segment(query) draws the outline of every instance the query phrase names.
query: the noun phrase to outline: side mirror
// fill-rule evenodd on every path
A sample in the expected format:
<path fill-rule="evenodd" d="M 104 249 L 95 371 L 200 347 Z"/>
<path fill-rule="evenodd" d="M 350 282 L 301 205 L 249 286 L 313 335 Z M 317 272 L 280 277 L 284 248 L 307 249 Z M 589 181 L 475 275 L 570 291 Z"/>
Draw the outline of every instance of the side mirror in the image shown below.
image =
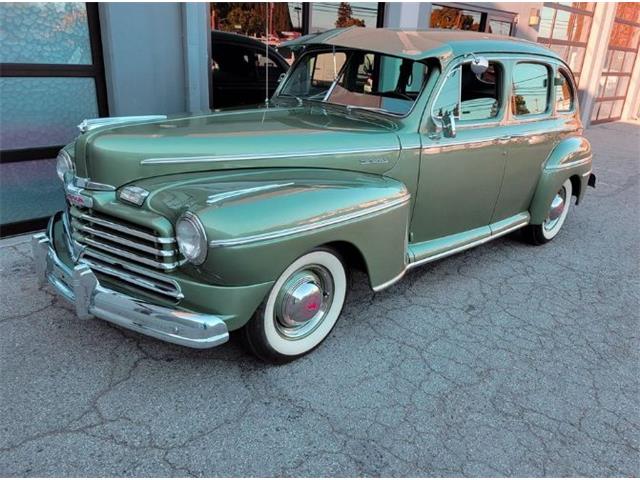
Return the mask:
<path fill-rule="evenodd" d="M 487 58 L 480 56 L 473 55 L 473 59 L 470 64 L 470 67 L 473 73 L 477 76 L 481 75 L 488 69 L 489 65 Z"/>
<path fill-rule="evenodd" d="M 285 73 L 281 73 L 278 78 L 277 82 L 280 83 L 282 82 L 286 75 Z"/>
<path fill-rule="evenodd" d="M 442 128 L 442 132 L 445 137 L 452 138 L 456 137 L 456 131 L 455 118 L 452 112 L 446 112 L 441 116 Z"/>

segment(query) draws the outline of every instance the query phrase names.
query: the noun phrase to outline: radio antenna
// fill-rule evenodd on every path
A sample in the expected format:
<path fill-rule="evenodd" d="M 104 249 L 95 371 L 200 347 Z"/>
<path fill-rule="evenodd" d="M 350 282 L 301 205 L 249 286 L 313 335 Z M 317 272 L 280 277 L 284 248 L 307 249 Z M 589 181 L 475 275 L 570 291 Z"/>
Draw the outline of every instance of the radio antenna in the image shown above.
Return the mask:
<path fill-rule="evenodd" d="M 269 11 L 269 2 L 266 2 L 266 30 L 265 53 L 265 104 L 268 109 L 269 95 L 269 77 L 268 73 L 269 61 L 268 51 L 269 45 L 269 23 L 270 18 Z"/>

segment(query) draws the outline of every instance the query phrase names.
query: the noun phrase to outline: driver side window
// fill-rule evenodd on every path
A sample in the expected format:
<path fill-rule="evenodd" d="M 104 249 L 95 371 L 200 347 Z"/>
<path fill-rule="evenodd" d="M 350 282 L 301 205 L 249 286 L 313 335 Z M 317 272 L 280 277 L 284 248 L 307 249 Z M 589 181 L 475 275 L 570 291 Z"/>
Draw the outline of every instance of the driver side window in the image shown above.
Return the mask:
<path fill-rule="evenodd" d="M 486 71 L 481 74 L 477 75 L 471 70 L 470 63 L 466 63 L 451 70 L 432 108 L 433 117 L 440 118 L 447 112 L 460 121 L 478 121 L 491 119 L 497 117 L 501 107 L 501 92 L 503 80 L 502 70 L 498 62 L 489 62 L 489 66 Z"/>

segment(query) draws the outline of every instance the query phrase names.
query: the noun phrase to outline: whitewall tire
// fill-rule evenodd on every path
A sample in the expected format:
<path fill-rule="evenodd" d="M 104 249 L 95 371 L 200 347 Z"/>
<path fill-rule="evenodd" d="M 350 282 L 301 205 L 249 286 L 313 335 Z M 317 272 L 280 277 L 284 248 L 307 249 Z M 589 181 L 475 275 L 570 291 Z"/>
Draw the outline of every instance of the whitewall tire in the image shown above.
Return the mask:
<path fill-rule="evenodd" d="M 243 329 L 243 336 L 248 347 L 255 355 L 264 360 L 281 363 L 295 359 L 313 350 L 327 337 L 335 325 L 342 311 L 348 287 L 348 276 L 342 261 L 337 253 L 328 249 L 318 249 L 306 254 L 296 260 L 282 273 L 253 317 Z"/>
<path fill-rule="evenodd" d="M 558 192 L 554 196 L 549 207 L 546 219 L 541 225 L 529 225 L 525 230 L 525 234 L 529 242 L 538 245 L 546 243 L 555 238 L 560 231 L 564 224 L 571 205 L 571 200 L 573 193 L 571 180 L 567 179 L 562 185 Z"/>

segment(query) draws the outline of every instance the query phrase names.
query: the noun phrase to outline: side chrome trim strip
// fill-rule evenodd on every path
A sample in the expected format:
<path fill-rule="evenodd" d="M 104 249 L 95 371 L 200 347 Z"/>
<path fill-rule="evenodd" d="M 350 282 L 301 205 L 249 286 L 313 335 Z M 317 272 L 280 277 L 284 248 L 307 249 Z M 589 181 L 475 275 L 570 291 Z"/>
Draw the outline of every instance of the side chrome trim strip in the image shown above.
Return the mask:
<path fill-rule="evenodd" d="M 206 156 L 178 157 L 169 157 L 151 158 L 143 159 L 139 164 L 144 165 L 169 164 L 199 163 L 222 162 L 275 159 L 298 158 L 321 156 L 372 153 L 399 152 L 402 149 L 398 146 L 394 146 L 374 148 L 350 149 L 341 150 L 289 153 L 250 154 L 234 155 Z"/>
<path fill-rule="evenodd" d="M 545 167 L 544 170 L 549 171 L 557 171 L 572 168 L 578 166 L 585 165 L 592 162 L 592 156 L 588 156 L 588 157 L 570 162 L 569 163 L 557 165 L 558 166 Z"/>
<path fill-rule="evenodd" d="M 209 243 L 210 247 L 225 247 L 243 245 L 256 242 L 265 241 L 306 232 L 312 230 L 319 229 L 356 219 L 365 216 L 396 208 L 405 205 L 410 200 L 410 194 L 408 193 L 400 197 L 384 203 L 333 218 L 325 220 L 314 222 L 269 233 L 259 234 L 233 239 L 217 240 L 213 240 Z"/>

